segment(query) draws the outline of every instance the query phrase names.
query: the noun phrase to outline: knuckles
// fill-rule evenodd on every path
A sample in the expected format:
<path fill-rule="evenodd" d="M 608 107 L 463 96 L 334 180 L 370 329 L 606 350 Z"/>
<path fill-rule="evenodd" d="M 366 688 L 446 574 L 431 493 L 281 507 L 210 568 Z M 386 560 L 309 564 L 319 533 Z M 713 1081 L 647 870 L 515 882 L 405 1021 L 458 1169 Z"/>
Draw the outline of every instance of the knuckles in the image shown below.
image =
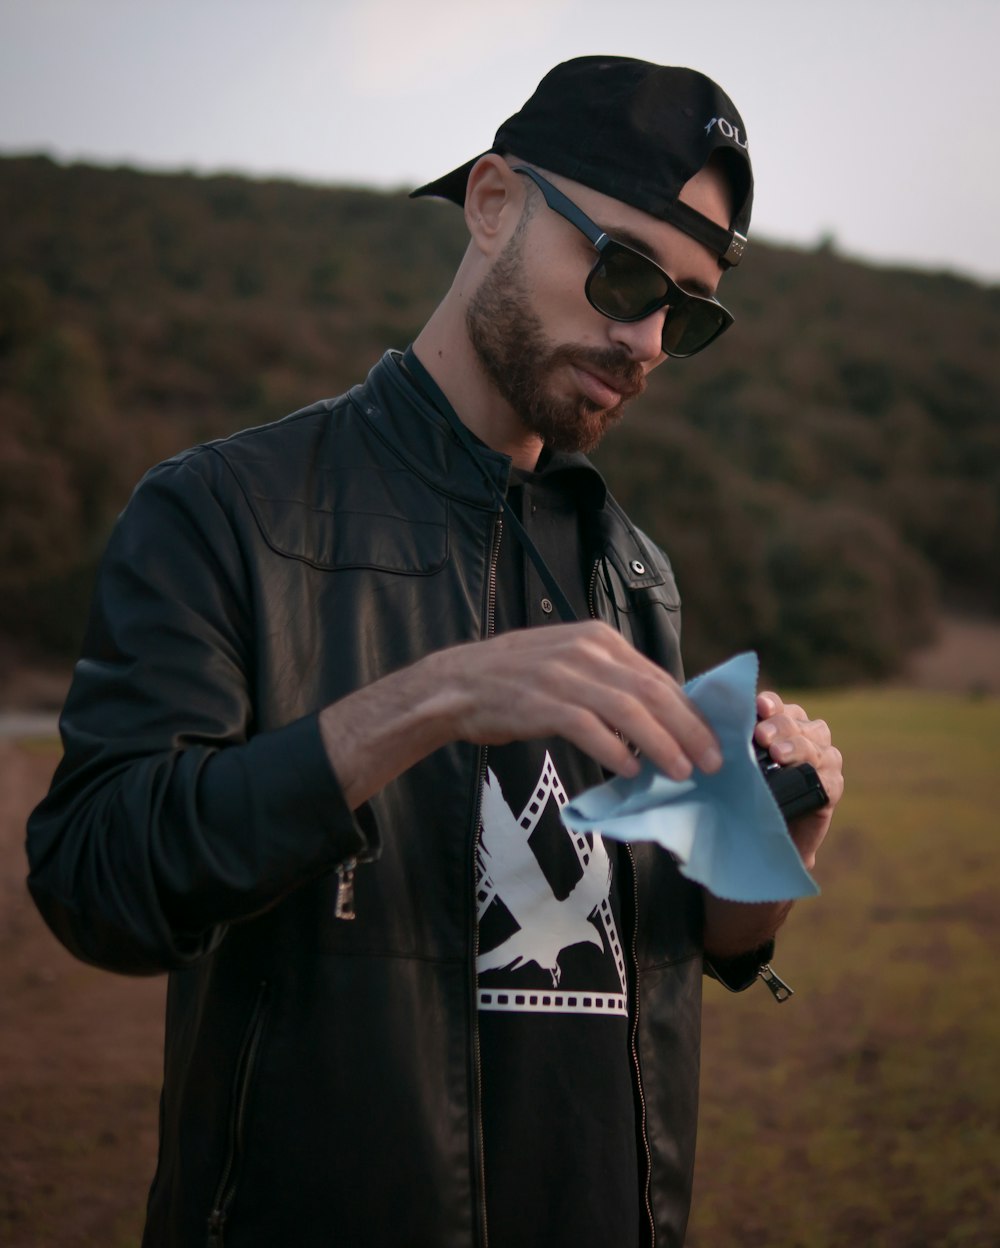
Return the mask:
<path fill-rule="evenodd" d="M 643 672 L 637 676 L 634 690 L 635 695 L 642 704 L 647 707 L 658 703 L 664 696 L 666 688 L 665 682 L 655 673 Z"/>
<path fill-rule="evenodd" d="M 831 745 L 823 751 L 821 760 L 823 769 L 838 776 L 843 776 L 843 757 L 839 749 Z"/>

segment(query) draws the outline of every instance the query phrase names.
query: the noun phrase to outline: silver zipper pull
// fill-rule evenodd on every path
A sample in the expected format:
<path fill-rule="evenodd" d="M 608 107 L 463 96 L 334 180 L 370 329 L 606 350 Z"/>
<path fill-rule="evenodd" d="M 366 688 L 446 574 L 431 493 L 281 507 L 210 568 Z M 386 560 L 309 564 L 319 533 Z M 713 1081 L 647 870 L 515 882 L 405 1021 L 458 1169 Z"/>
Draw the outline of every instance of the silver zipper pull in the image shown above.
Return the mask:
<path fill-rule="evenodd" d="M 354 874 L 357 860 L 351 857 L 337 867 L 337 888 L 335 904 L 335 918 L 348 921 L 356 919 L 356 915 L 354 907 Z"/>
<path fill-rule="evenodd" d="M 758 974 L 772 994 L 777 1003 L 784 1003 L 794 994 L 794 990 L 775 973 L 769 964 L 765 964 L 760 967 Z"/>

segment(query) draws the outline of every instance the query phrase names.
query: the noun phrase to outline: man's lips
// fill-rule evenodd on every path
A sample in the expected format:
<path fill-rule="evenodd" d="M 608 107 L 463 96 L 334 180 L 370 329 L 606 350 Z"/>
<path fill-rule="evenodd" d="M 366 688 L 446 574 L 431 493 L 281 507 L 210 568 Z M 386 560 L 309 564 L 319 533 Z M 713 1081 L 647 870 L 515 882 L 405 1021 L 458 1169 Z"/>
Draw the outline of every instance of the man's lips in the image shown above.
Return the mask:
<path fill-rule="evenodd" d="M 641 391 L 633 385 L 606 373 L 596 371 L 583 364 L 573 364 L 581 388 L 589 399 L 598 407 L 604 409 L 615 407 L 624 400 L 632 397 Z"/>

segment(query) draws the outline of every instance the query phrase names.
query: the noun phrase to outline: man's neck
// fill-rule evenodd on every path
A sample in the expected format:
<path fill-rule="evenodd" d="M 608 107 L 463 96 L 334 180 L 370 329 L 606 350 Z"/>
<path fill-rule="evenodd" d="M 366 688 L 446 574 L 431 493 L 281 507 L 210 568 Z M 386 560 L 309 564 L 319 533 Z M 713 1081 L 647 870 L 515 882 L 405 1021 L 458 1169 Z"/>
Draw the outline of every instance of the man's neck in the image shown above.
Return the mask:
<path fill-rule="evenodd" d="M 440 388 L 464 424 L 489 447 L 509 456 L 516 468 L 533 471 L 542 449 L 542 439 L 527 430 L 513 408 L 500 394 L 484 369 L 468 337 L 463 319 L 457 315 L 453 300 L 447 298 L 436 310 L 413 343 L 413 349 L 418 359 Z"/>

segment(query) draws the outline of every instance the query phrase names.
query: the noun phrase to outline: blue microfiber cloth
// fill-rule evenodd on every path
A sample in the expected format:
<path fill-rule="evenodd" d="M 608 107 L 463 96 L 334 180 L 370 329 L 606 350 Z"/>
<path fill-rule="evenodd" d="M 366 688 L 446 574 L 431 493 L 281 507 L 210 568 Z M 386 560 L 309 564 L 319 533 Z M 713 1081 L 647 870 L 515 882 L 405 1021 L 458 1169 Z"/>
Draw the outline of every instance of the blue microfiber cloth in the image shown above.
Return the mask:
<path fill-rule="evenodd" d="M 618 777 L 586 791 L 561 809 L 563 823 L 575 832 L 596 832 L 619 841 L 654 841 L 674 855 L 681 873 L 723 899 L 745 902 L 773 902 L 817 894 L 820 890 L 808 873 L 788 833 L 786 824 L 755 759 L 751 737 L 756 723 L 757 655 L 748 651 L 689 681 L 684 690 L 715 732 L 724 758 L 722 769 L 711 775 L 695 772 L 687 781 L 673 781 L 646 761 L 635 778 Z"/>

